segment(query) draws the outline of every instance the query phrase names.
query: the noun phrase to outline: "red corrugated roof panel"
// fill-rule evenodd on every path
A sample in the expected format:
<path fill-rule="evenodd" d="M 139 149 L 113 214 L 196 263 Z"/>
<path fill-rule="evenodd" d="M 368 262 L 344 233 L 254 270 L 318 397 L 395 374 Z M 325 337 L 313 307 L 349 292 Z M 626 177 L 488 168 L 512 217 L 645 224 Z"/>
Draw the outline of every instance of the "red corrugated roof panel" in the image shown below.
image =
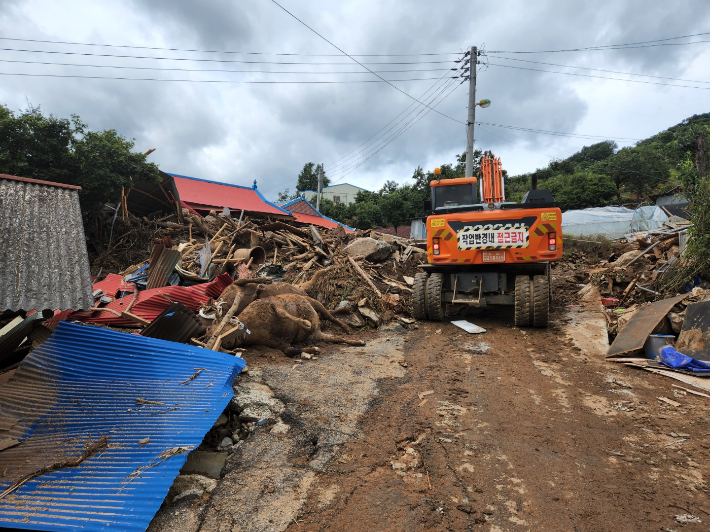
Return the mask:
<path fill-rule="evenodd" d="M 115 297 L 119 289 L 128 290 L 133 290 L 133 283 L 125 283 L 123 280 L 123 276 L 111 273 L 109 273 L 104 280 L 97 282 L 93 284 L 93 290 L 101 289 L 106 296 Z"/>
<path fill-rule="evenodd" d="M 307 214 L 296 212 L 292 212 L 292 214 L 296 219 L 297 222 L 319 226 L 327 228 L 336 228 L 338 224 L 332 220 L 319 216 L 315 216 Z M 353 232 L 346 228 L 346 232 Z"/>
<path fill-rule="evenodd" d="M 224 184 L 171 174 L 179 193 L 181 201 L 188 203 L 194 208 L 199 208 L 220 210 L 225 206 L 232 210 L 242 210 L 282 216 L 289 214 L 285 211 L 263 200 L 255 189 L 234 185 Z"/>
<path fill-rule="evenodd" d="M 231 284 L 232 280 L 228 273 L 223 273 L 211 282 L 187 287 L 181 286 L 170 286 L 140 291 L 136 303 L 131 307 L 130 312 L 135 315 L 152 322 L 171 302 L 180 302 L 194 311 L 198 310 L 202 302 L 206 302 L 211 298 L 215 299 L 219 297 L 226 287 Z M 129 319 L 121 318 L 113 313 L 105 311 L 96 311 L 92 313 L 77 312 L 70 318 L 90 323 L 97 323 L 110 324 L 114 326 L 132 326 L 136 323 Z M 133 299 L 134 294 L 126 294 L 123 298 L 119 298 L 104 307 L 120 313 L 128 308 Z"/>

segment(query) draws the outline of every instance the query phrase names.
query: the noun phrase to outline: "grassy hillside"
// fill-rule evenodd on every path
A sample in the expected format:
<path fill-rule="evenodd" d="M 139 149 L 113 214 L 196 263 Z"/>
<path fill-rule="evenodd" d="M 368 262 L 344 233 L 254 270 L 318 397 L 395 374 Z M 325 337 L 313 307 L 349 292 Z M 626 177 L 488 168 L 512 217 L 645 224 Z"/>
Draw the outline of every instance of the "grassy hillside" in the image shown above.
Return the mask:
<path fill-rule="evenodd" d="M 549 189 L 565 210 L 615 204 L 636 204 L 648 201 L 650 195 L 659 193 L 681 183 L 683 168 L 698 136 L 704 128 L 710 127 L 710 113 L 695 115 L 672 127 L 632 146 L 619 150 L 615 142 L 606 141 L 587 146 L 566 159 L 553 161 L 547 166 L 532 172 L 511 177 L 507 180 L 506 189 L 510 200 L 519 201 L 523 194 L 530 189 L 533 178 L 537 178 L 538 188 Z"/>

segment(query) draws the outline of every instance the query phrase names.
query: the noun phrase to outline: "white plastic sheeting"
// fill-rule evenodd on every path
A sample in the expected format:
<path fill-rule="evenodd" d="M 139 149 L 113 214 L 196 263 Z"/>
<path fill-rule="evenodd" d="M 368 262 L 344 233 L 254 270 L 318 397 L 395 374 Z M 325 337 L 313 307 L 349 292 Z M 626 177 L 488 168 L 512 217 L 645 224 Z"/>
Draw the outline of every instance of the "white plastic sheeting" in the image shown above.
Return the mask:
<path fill-rule="evenodd" d="M 654 230 L 663 226 L 669 219 L 660 207 L 654 206 L 647 206 L 633 210 L 623 207 L 611 207 L 591 208 L 580 210 L 572 210 L 562 213 L 562 227 L 563 235 L 572 236 L 588 236 L 601 235 L 611 239 L 621 238 L 626 234 L 634 232 Z"/>
<path fill-rule="evenodd" d="M 602 207 L 565 211 L 562 216 L 562 231 L 565 236 L 584 236 L 603 235 L 610 239 L 621 238 L 624 234 L 629 233 L 630 225 L 635 211 L 624 207 Z"/>
<path fill-rule="evenodd" d="M 657 206 L 647 206 L 645 207 L 641 207 L 634 211 L 630 226 L 630 230 L 633 232 L 654 230 L 660 228 L 664 223 L 668 222 L 669 218 L 661 208 Z"/>

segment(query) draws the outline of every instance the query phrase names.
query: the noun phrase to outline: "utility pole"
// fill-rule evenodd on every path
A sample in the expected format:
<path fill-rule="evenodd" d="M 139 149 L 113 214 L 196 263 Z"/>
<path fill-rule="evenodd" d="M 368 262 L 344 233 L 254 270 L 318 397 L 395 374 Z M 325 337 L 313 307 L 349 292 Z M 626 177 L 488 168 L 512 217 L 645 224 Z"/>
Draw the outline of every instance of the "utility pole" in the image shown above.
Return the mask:
<path fill-rule="evenodd" d="M 466 160 L 466 164 L 465 177 L 473 177 L 473 158 L 474 136 L 475 115 L 476 101 L 476 77 L 477 55 L 477 47 L 473 46 L 470 50 L 470 61 L 469 65 L 470 71 L 470 78 L 469 99 L 468 110 L 467 133 Z"/>
<path fill-rule="evenodd" d="M 318 180 L 317 193 L 316 210 L 320 212 L 320 208 L 321 196 L 323 175 L 324 171 L 322 165 L 320 164 L 316 166 L 316 172 Z"/>

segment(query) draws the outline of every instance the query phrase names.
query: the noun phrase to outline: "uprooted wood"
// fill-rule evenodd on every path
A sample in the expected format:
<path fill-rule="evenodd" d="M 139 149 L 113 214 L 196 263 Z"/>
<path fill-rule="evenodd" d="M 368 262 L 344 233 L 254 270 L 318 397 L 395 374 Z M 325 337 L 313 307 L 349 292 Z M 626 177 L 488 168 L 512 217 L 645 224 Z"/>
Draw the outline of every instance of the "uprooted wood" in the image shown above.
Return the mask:
<path fill-rule="evenodd" d="M 336 343 L 345 343 L 349 345 L 362 346 L 364 342 L 322 332 L 320 328 L 321 318 L 335 323 L 350 335 L 351 330 L 346 324 L 336 318 L 318 301 L 306 296 L 295 294 L 283 294 L 253 301 L 238 317 L 244 328 L 235 329 L 233 333 L 222 338 L 224 347 L 230 349 L 238 345 L 262 345 L 280 349 L 288 356 L 301 355 L 302 349 L 291 347 L 291 342 L 322 341 Z"/>
<path fill-rule="evenodd" d="M 41 475 L 65 468 L 77 466 L 96 452 L 108 445 L 108 436 L 102 436 L 95 442 L 87 441 L 84 449 L 78 457 L 72 459 L 61 461 L 45 466 L 27 474 L 13 483 L 4 491 L 0 495 L 0 500 L 15 491 L 28 481 Z"/>

